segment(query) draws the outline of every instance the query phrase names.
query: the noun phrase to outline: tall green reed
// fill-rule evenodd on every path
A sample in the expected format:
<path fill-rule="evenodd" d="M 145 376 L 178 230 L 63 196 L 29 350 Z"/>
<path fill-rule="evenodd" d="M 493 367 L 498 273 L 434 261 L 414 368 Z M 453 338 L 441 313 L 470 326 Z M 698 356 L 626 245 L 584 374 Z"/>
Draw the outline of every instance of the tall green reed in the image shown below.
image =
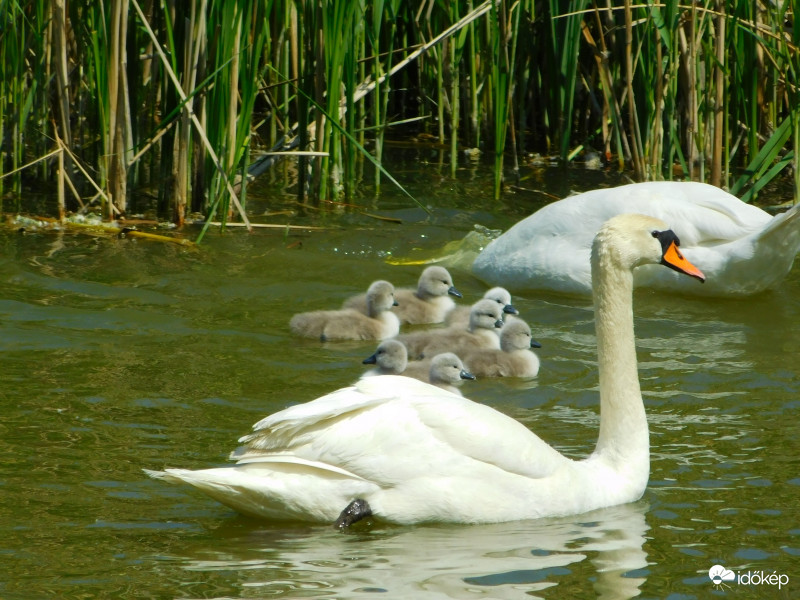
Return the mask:
<path fill-rule="evenodd" d="M 181 223 L 192 210 L 224 222 L 243 210 L 248 181 L 276 165 L 276 157 L 255 155 L 262 147 L 282 154 L 298 168 L 284 171 L 303 206 L 361 202 L 365 164 L 374 164 L 373 193 L 380 191 L 389 133 L 433 134 L 454 175 L 465 148 L 482 148 L 495 169 L 494 197 L 501 195 L 503 178 L 530 152 L 547 153 L 566 163 L 597 150 L 611 168 L 630 169 L 636 179 L 692 177 L 728 187 L 749 201 L 796 161 L 798 122 L 798 25 L 792 0 L 777 0 L 769 10 L 747 0 L 641 3 L 601 6 L 584 0 L 554 1 L 434 0 L 416 5 L 393 0 L 343 2 L 300 0 L 203 0 L 151 2 L 70 0 L 0 0 L 0 173 L 7 172 L 63 146 L 67 173 L 40 160 L 35 178 L 53 182 L 59 170 L 73 193 L 70 209 L 90 208 L 95 198 L 111 198 L 108 215 L 134 210 L 150 201 L 144 191 L 155 185 L 159 213 Z M 0 181 L 19 194 L 23 178 L 17 173 Z M 291 157 L 297 150 L 314 150 L 313 156 Z"/>

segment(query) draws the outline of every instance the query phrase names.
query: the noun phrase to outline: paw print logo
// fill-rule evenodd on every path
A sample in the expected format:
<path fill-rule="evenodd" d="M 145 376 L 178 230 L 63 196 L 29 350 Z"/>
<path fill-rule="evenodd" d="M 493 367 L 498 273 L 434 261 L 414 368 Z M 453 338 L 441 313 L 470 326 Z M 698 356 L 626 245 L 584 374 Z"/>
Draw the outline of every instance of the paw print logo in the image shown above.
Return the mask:
<path fill-rule="evenodd" d="M 714 565 L 709 570 L 708 574 L 710 579 L 715 586 L 721 586 L 728 582 L 735 580 L 735 573 L 721 565 Z"/>

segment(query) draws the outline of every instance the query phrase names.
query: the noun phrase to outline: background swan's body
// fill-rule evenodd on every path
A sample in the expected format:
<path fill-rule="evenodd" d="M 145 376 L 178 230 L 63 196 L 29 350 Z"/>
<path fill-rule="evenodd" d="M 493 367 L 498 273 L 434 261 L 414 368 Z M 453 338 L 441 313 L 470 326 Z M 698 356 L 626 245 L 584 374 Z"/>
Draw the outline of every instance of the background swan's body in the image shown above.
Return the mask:
<path fill-rule="evenodd" d="M 591 294 L 591 278 L 589 256 L 593 235 L 605 221 L 618 214 L 634 212 L 649 215 L 674 224 L 684 255 L 708 275 L 708 284 L 699 286 L 673 272 L 651 265 L 636 270 L 635 285 L 665 289 L 679 289 L 686 293 L 702 295 L 749 295 L 769 288 L 780 282 L 790 270 L 800 247 L 800 204 L 775 217 L 758 208 L 744 203 L 721 189 L 703 183 L 685 182 L 649 182 L 586 192 L 550 204 L 515 225 L 485 248 L 473 263 L 473 272 L 484 281 L 516 291 L 540 289 L 581 294 Z"/>
<path fill-rule="evenodd" d="M 297 405 L 267 417 L 254 426 L 254 432 L 240 440 L 245 445 L 233 453 L 236 466 L 195 471 L 172 469 L 148 474 L 173 482 L 187 482 L 242 513 L 256 516 L 330 522 L 356 502 L 366 504 L 377 518 L 399 523 L 445 521 L 465 523 L 494 522 L 579 513 L 640 498 L 649 477 L 649 434 L 638 382 L 632 311 L 633 268 L 660 261 L 702 279 L 702 274 L 676 252 L 673 232 L 660 230 L 665 223 L 638 215 L 625 215 L 608 222 L 597 236 L 592 257 L 599 359 L 601 419 L 597 448 L 587 459 L 578 461 L 565 457 L 518 422 L 493 409 L 408 377 L 373 376 L 309 403 Z"/>

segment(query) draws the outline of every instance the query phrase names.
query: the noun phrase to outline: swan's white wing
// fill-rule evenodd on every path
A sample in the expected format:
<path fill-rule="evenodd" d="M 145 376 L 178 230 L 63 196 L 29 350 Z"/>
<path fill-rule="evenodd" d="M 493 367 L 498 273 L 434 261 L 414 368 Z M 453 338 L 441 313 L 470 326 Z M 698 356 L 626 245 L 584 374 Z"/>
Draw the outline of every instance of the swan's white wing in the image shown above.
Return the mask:
<path fill-rule="evenodd" d="M 307 404 L 294 406 L 259 422 L 254 433 L 241 439 L 246 445 L 231 456 L 241 463 L 295 461 L 329 465 L 331 469 L 386 486 L 396 485 L 418 477 L 447 477 L 469 471 L 476 463 L 532 478 L 544 477 L 568 460 L 518 422 L 493 409 L 416 380 L 397 376 L 376 376 L 358 382 L 356 386 L 340 390 Z"/>
<path fill-rule="evenodd" d="M 400 376 L 387 375 L 367 378 L 360 380 L 350 387 L 343 388 L 309 402 L 292 406 L 268 416 L 253 425 L 253 433 L 242 437 L 239 441 L 251 447 L 260 449 L 281 448 L 303 432 L 324 429 L 331 421 L 345 417 L 350 417 L 375 405 L 397 397 L 401 393 L 428 396 L 440 394 L 449 396 L 447 392 L 423 382 Z"/>
<path fill-rule="evenodd" d="M 515 226 L 526 222 L 527 235 L 561 237 L 588 250 L 597 231 L 609 219 L 619 214 L 630 213 L 646 214 L 663 220 L 675 231 L 684 247 L 732 241 L 760 230 L 772 220 L 771 215 L 756 207 L 745 203 L 724 191 L 708 184 L 679 182 L 651 182 L 612 188 L 594 190 L 548 205 Z"/>

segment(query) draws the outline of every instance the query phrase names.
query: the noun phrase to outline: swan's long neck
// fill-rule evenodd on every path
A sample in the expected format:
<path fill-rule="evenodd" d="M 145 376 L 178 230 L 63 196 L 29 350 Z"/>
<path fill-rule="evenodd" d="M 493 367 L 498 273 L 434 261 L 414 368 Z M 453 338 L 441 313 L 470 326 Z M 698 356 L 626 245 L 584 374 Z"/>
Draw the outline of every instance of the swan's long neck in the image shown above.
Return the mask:
<path fill-rule="evenodd" d="M 639 384 L 635 343 L 632 303 L 633 274 L 630 269 L 619 264 L 612 253 L 599 249 L 592 261 L 597 342 L 598 348 L 601 414 L 600 431 L 595 453 L 617 470 L 634 470 L 649 474 L 649 432 Z"/>

